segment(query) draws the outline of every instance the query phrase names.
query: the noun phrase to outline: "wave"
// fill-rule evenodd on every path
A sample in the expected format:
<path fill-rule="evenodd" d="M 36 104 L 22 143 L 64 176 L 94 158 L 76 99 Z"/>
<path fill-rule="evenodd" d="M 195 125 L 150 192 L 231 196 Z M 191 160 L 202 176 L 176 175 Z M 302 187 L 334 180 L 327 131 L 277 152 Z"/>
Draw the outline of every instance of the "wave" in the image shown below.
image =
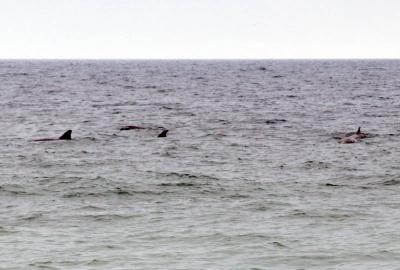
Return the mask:
<path fill-rule="evenodd" d="M 400 179 L 392 179 L 390 180 L 386 180 L 380 183 L 381 185 L 388 186 L 400 185 Z"/>
<path fill-rule="evenodd" d="M 169 172 L 171 173 L 160 173 L 163 177 L 174 178 L 194 179 L 208 180 L 217 181 L 221 179 L 212 176 L 200 174 L 199 175 L 187 173 Z"/>
<path fill-rule="evenodd" d="M 135 218 L 140 216 L 142 215 L 135 215 L 117 214 L 109 213 L 111 214 L 106 214 L 102 213 L 104 214 L 79 214 L 67 217 L 69 218 L 73 218 L 71 217 L 82 219 L 88 219 L 98 221 L 108 221 L 123 220 Z"/>
<path fill-rule="evenodd" d="M 23 196 L 38 195 L 38 193 L 30 192 L 32 191 L 27 191 L 24 187 L 14 184 L 6 184 L 4 185 L 0 185 L 0 194 L 10 195 L 17 196 Z"/>
<path fill-rule="evenodd" d="M 67 192 L 62 195 L 63 198 L 75 198 L 96 197 L 118 196 L 127 196 L 148 195 L 153 195 L 157 196 L 171 193 L 173 192 L 165 191 L 141 190 L 133 190 L 120 188 L 116 188 L 114 189 L 109 190 L 93 191 L 85 191 Z"/>

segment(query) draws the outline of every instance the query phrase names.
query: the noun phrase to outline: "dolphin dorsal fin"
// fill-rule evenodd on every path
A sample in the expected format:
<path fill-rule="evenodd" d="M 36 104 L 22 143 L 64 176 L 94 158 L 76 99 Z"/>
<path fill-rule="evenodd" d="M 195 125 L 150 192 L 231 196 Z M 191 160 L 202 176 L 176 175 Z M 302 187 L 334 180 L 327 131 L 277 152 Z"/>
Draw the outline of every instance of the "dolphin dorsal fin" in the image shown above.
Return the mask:
<path fill-rule="evenodd" d="M 71 140 L 71 138 L 72 130 L 70 130 L 66 131 L 60 138 L 59 136 L 59 140 Z"/>
<path fill-rule="evenodd" d="M 361 134 L 361 127 L 358 127 L 358 129 L 356 133 L 357 134 Z"/>
<path fill-rule="evenodd" d="M 157 136 L 160 137 L 167 137 L 167 134 L 168 130 L 164 130 Z"/>

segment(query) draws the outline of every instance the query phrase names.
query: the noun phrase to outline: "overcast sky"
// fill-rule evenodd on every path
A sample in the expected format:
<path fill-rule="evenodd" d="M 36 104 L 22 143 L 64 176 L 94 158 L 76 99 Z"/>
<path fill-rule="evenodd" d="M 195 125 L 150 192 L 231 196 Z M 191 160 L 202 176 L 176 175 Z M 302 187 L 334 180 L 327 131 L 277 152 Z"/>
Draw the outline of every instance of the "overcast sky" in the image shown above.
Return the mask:
<path fill-rule="evenodd" d="M 400 58 L 400 0 L 0 0 L 0 58 L 115 58 L 119 59 L 178 58 L 216 58 L 220 59 L 235 58 Z"/>

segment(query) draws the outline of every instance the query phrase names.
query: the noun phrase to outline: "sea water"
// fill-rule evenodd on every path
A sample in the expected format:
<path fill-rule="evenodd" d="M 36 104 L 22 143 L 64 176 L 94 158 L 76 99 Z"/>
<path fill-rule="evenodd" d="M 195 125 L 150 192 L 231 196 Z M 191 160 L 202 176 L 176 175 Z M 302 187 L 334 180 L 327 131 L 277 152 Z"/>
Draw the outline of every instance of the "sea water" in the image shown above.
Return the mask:
<path fill-rule="evenodd" d="M 251 61 L 3 61 L 0 68 L 0 269 L 283 269 L 399 269 L 400 255 L 400 61 L 311 60 Z M 356 144 L 339 145 L 337 136 L 358 129 L 374 135 Z M 73 130 L 71 141 L 33 142 L 36 138 L 58 137 L 69 128 Z M 138 125 L 147 129 L 119 131 L 124 125 Z M 167 138 L 156 137 L 164 129 L 169 129 Z"/>

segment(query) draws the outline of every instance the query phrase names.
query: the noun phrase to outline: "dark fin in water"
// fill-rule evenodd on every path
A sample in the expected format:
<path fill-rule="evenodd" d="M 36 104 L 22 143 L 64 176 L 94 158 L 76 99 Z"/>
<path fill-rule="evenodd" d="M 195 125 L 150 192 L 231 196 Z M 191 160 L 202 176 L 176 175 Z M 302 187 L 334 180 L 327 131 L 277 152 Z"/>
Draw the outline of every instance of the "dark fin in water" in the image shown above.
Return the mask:
<path fill-rule="evenodd" d="M 71 138 L 72 130 L 70 130 L 66 131 L 60 138 L 59 136 L 59 140 L 71 140 Z"/>
<path fill-rule="evenodd" d="M 157 136 L 160 137 L 167 137 L 167 134 L 168 130 L 164 130 Z"/>
<path fill-rule="evenodd" d="M 356 133 L 357 134 L 361 134 L 361 127 L 358 127 L 358 129 Z"/>

